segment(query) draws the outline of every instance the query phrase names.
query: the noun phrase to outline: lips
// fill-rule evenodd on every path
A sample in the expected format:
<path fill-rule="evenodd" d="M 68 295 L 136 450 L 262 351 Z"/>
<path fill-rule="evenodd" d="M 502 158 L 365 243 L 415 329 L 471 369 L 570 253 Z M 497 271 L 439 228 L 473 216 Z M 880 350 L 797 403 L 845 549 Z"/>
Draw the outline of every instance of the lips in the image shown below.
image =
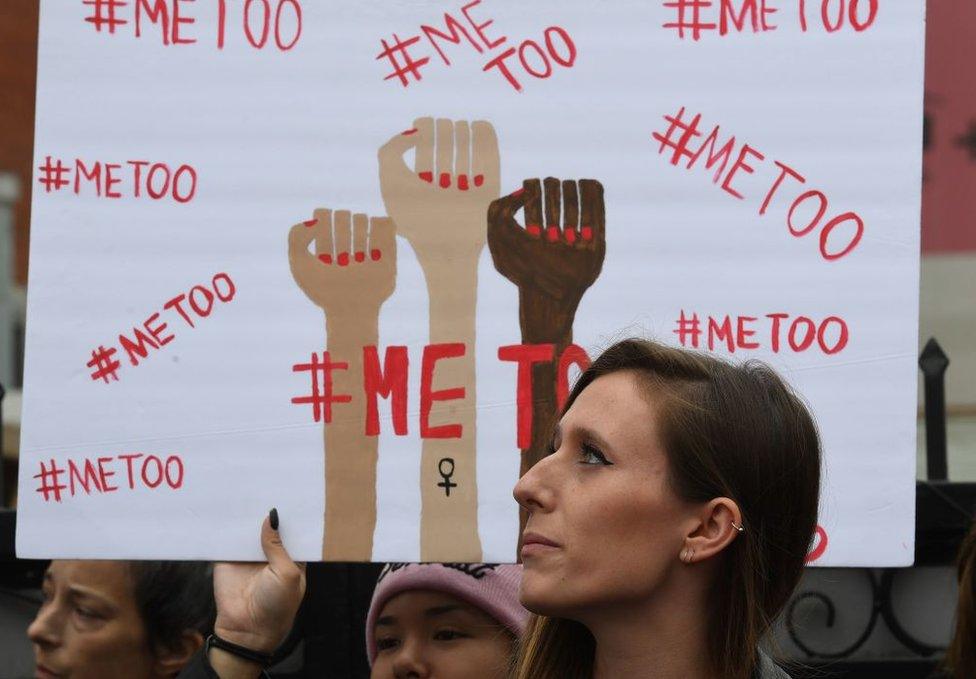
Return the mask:
<path fill-rule="evenodd" d="M 35 679 L 58 679 L 61 675 L 57 673 L 42 665 L 37 665 L 35 675 Z"/>
<path fill-rule="evenodd" d="M 535 556 L 540 556 L 561 548 L 560 544 L 540 534 L 532 532 L 525 532 L 523 535 L 523 540 L 521 552 L 523 559 Z"/>

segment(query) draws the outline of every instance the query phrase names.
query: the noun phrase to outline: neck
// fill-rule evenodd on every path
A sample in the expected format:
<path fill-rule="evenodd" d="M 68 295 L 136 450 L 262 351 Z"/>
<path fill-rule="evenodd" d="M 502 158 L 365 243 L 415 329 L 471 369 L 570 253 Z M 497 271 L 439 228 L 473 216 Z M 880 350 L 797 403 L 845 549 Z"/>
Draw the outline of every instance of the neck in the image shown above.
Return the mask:
<path fill-rule="evenodd" d="M 587 618 L 584 622 L 594 636 L 596 643 L 593 679 L 609 679 L 623 677 L 634 679 L 708 679 L 712 677 L 707 648 L 707 612 L 705 592 L 701 578 L 680 578 L 664 591 L 657 591 L 651 600 L 632 602 L 614 606 Z"/>

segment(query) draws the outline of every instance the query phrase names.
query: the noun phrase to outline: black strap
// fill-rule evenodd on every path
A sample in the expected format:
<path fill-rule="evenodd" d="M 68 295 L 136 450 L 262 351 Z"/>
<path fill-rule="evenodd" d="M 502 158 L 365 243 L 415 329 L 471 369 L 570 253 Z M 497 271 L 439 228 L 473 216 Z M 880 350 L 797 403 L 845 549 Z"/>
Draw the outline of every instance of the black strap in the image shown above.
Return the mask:
<path fill-rule="evenodd" d="M 273 654 L 260 652 L 240 646 L 219 637 L 215 634 L 211 634 L 207 639 L 206 644 L 206 652 L 209 653 L 210 648 L 217 648 L 225 651 L 230 654 L 257 664 L 264 668 L 269 667 L 273 662 Z"/>

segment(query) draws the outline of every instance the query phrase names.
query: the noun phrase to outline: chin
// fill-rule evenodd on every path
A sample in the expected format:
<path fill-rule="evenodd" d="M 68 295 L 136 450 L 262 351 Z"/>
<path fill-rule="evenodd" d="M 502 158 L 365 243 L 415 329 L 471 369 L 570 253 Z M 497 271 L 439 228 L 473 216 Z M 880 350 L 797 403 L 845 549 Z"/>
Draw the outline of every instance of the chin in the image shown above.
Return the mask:
<path fill-rule="evenodd" d="M 563 617 L 572 608 L 568 596 L 567 587 L 556 578 L 551 578 L 537 572 L 524 570 L 519 591 L 519 598 L 522 605 L 532 613 L 553 617 Z"/>

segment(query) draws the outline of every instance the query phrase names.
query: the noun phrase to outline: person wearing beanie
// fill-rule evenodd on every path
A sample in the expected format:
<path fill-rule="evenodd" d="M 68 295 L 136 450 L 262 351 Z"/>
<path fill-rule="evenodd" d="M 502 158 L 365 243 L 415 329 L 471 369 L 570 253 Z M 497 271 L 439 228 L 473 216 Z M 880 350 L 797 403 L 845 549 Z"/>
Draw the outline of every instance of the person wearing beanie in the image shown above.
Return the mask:
<path fill-rule="evenodd" d="M 411 564 L 393 563 L 386 566 L 379 577 L 366 620 L 366 639 L 372 679 L 408 677 L 437 677 L 441 679 L 501 679 L 507 676 L 516 642 L 525 629 L 529 613 L 519 604 L 518 595 L 521 567 L 517 565 L 465 564 Z"/>

